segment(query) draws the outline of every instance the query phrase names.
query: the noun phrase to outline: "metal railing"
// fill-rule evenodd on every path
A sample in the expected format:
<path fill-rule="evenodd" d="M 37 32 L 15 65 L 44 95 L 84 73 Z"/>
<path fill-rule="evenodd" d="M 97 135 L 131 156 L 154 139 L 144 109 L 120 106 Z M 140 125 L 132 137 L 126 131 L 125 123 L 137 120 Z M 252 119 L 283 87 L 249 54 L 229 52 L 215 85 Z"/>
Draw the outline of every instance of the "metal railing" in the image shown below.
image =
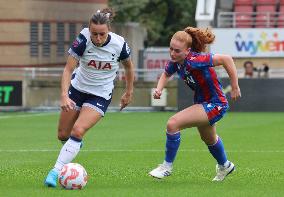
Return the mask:
<path fill-rule="evenodd" d="M 61 77 L 64 68 L 62 67 L 54 68 L 10 68 L 4 67 L 6 68 L 0 68 L 0 79 L 9 77 L 9 78 L 13 79 L 13 77 L 22 78 L 28 77 L 33 79 L 43 77 Z"/>
<path fill-rule="evenodd" d="M 0 80 L 11 80 L 24 78 L 35 79 L 45 79 L 56 78 L 60 79 L 62 75 L 63 70 L 63 66 L 59 68 L 0 68 Z M 134 70 L 135 76 L 135 80 L 150 81 L 156 81 L 158 80 L 160 76 L 164 71 L 163 69 L 136 69 Z M 269 78 L 284 78 L 284 68 L 270 68 L 268 74 Z M 220 67 L 216 67 L 216 70 L 217 74 L 220 78 L 227 77 L 229 77 L 224 69 Z M 117 74 L 117 80 L 124 80 L 125 78 L 125 74 L 124 69 L 119 69 L 119 70 Z M 244 77 L 244 69 L 240 68 L 238 69 L 237 69 L 239 77 L 242 78 Z M 260 76 L 264 75 L 260 73 L 260 74 L 256 72 L 254 76 Z M 173 79 L 177 79 L 179 77 L 176 75 L 174 75 Z"/>
<path fill-rule="evenodd" d="M 220 28 L 251 28 L 256 27 L 267 28 L 271 28 L 280 26 L 283 27 L 284 25 L 284 17 L 283 13 L 277 12 L 219 12 L 217 18 L 217 27 Z"/>

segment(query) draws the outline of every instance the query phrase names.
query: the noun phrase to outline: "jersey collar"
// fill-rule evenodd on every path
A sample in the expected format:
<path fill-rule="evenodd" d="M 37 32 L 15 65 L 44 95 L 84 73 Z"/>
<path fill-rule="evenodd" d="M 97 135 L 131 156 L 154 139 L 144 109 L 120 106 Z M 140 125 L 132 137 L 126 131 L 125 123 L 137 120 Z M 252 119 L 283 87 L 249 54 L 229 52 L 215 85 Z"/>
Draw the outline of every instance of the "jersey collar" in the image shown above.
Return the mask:
<path fill-rule="evenodd" d="M 102 47 L 106 46 L 110 41 L 111 39 L 111 35 L 109 33 L 105 43 L 100 47 Z"/>
<path fill-rule="evenodd" d="M 91 39 L 91 43 L 92 42 L 94 46 L 99 47 L 103 47 L 107 45 L 110 41 L 111 39 L 111 35 L 108 34 L 108 36 L 105 42 L 102 46 L 96 46 Z"/>

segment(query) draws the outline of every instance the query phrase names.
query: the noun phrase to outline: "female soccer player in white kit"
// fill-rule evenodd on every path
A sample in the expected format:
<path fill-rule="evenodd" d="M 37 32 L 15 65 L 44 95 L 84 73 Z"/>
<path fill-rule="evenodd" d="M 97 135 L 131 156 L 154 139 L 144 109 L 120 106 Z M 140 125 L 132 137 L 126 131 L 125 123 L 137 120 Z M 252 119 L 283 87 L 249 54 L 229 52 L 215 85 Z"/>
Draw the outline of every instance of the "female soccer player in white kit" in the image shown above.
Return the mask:
<path fill-rule="evenodd" d="M 82 139 L 86 132 L 100 120 L 104 115 L 111 100 L 114 86 L 113 82 L 119 67 L 119 61 L 123 64 L 125 70 L 126 84 L 126 89 L 121 98 L 120 109 L 124 108 L 132 101 L 134 75 L 133 68 L 133 64 L 130 58 L 130 50 L 124 38 L 114 33 L 110 32 L 110 25 L 114 15 L 113 10 L 108 8 L 101 11 L 97 11 L 91 18 L 89 24 L 89 28 L 84 28 L 74 42 L 69 50 L 69 54 L 62 78 L 61 87 L 61 110 L 58 129 L 58 137 L 60 141 L 66 141 L 61 150 L 53 169 L 50 171 L 45 180 L 45 185 L 51 187 L 56 187 L 58 175 L 64 165 L 71 162 L 76 156 L 80 149 Z M 80 66 L 75 70 L 77 64 Z"/>

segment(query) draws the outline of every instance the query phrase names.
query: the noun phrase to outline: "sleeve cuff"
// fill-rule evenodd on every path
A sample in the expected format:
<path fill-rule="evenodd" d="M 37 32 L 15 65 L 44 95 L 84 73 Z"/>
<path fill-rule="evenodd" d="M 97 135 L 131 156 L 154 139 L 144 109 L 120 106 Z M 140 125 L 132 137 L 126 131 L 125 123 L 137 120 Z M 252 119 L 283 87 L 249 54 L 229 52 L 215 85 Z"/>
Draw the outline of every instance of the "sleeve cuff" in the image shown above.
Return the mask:
<path fill-rule="evenodd" d="M 68 51 L 69 54 L 77 60 L 79 61 L 80 59 L 80 57 L 70 48 Z"/>

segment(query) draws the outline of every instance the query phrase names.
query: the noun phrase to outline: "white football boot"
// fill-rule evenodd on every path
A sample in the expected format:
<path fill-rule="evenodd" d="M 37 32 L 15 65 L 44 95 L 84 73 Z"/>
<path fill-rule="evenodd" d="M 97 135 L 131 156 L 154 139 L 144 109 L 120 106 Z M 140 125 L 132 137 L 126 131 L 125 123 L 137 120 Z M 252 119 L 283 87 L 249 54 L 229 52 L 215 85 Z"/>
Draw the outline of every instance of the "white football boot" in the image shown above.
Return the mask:
<path fill-rule="evenodd" d="M 229 162 L 229 166 L 227 168 L 221 165 L 217 164 L 216 167 L 216 173 L 217 173 L 213 180 L 211 181 L 223 181 L 227 175 L 228 175 L 234 171 L 235 169 L 235 167 L 233 163 L 231 162 Z"/>
<path fill-rule="evenodd" d="M 163 164 L 159 164 L 157 168 L 153 169 L 150 173 L 149 171 L 149 175 L 150 175 L 155 178 L 161 179 L 167 176 L 170 176 L 172 172 L 173 167 L 168 165 Z"/>

